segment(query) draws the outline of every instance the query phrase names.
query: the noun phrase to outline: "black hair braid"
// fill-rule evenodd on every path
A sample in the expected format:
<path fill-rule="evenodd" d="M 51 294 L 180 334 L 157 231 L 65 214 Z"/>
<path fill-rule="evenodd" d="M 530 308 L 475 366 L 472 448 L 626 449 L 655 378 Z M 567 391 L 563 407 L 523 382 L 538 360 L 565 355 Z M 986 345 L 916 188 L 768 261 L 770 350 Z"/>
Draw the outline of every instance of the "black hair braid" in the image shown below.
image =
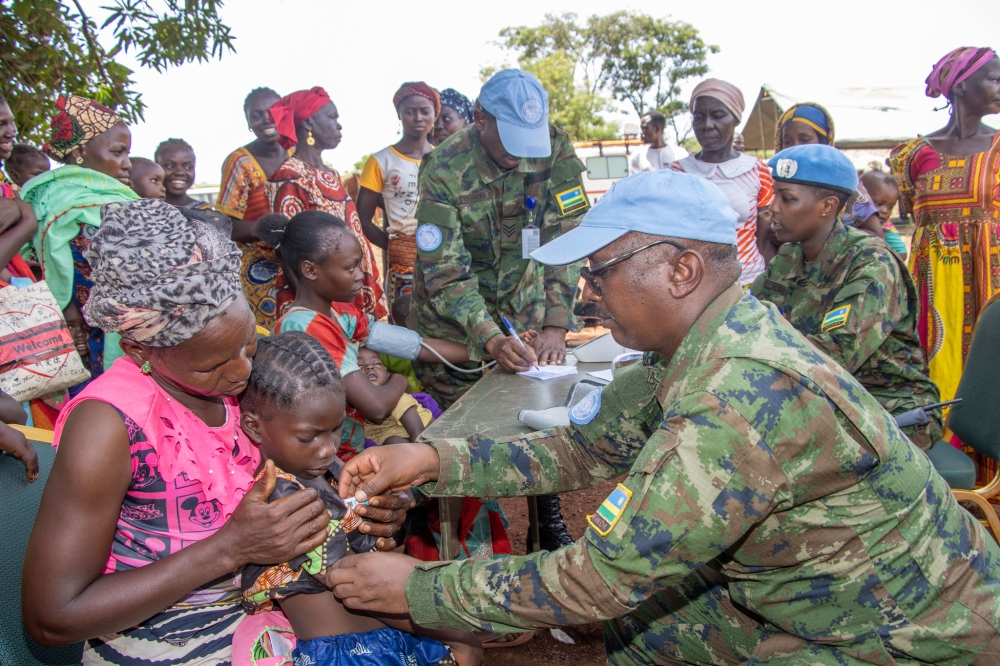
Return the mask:
<path fill-rule="evenodd" d="M 327 350 L 313 337 L 301 331 L 289 331 L 277 335 L 259 339 L 253 362 L 253 367 L 247 388 L 239 398 L 241 410 L 269 414 L 275 409 L 285 409 L 292 406 L 303 393 L 324 387 L 329 387 L 336 391 L 344 392 L 343 382 L 337 367 Z"/>
<path fill-rule="evenodd" d="M 154 151 L 154 159 L 158 162 L 161 151 L 174 147 L 182 147 L 190 151 L 194 155 L 194 149 L 189 143 L 182 139 L 178 138 L 168 138 L 168 139 L 160 143 Z"/>
<path fill-rule="evenodd" d="M 280 259 L 301 280 L 300 267 L 302 261 L 310 261 L 317 264 L 322 264 L 332 255 L 340 251 L 339 233 L 350 229 L 342 219 L 323 211 L 311 210 L 300 212 L 289 219 L 277 214 L 264 215 L 257 223 L 256 233 L 260 240 L 276 248 Z"/>
<path fill-rule="evenodd" d="M 250 91 L 246 97 L 243 106 L 244 114 L 246 114 L 249 104 L 255 96 L 267 93 L 275 96 L 280 97 L 274 90 L 268 87 L 259 87 Z"/>

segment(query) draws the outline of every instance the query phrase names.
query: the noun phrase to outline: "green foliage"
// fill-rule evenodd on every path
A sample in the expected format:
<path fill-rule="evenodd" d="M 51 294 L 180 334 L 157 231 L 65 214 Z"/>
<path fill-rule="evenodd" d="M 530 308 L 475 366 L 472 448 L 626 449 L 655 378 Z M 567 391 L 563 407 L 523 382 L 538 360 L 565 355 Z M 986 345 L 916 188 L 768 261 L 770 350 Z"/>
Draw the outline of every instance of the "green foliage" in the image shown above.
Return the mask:
<path fill-rule="evenodd" d="M 131 52 L 141 65 L 160 71 L 189 62 L 209 60 L 235 50 L 230 28 L 222 23 L 217 12 L 222 3 L 218 0 L 161 0 L 154 6 L 150 0 L 113 0 L 111 5 L 101 8 L 105 14 L 100 29 L 77 0 L 0 0 L 0 67 L 8 78 L 0 90 L 12 109 L 22 137 L 41 143 L 46 137 L 48 120 L 55 112 L 54 102 L 57 93 L 72 93 L 88 97 L 114 109 L 129 121 L 141 120 L 144 105 L 131 77 L 132 70 L 113 59 L 120 54 Z M 111 33 L 114 44 L 107 50 L 96 38 L 101 30 Z"/>
<path fill-rule="evenodd" d="M 537 75 L 550 93 L 550 112 L 554 122 L 570 132 L 574 139 L 606 138 L 618 132 L 617 123 L 609 123 L 601 115 L 614 109 L 611 99 L 629 103 L 639 116 L 652 109 L 660 109 L 672 122 L 687 109 L 680 98 L 680 81 L 708 73 L 707 54 L 718 52 L 718 47 L 704 44 L 696 28 L 686 23 L 654 18 L 641 13 L 622 10 L 606 16 L 593 15 L 581 24 L 576 14 L 547 15 L 540 26 L 507 27 L 500 32 L 501 47 L 517 56 L 517 65 Z M 497 67 L 482 69 L 481 75 L 489 75 Z"/>

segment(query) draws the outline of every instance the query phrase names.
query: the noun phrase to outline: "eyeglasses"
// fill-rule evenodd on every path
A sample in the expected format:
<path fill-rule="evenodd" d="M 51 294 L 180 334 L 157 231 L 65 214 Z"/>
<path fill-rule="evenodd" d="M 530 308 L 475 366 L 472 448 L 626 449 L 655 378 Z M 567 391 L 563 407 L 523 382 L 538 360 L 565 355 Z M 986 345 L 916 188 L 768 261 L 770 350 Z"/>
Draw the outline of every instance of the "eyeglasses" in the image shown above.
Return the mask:
<path fill-rule="evenodd" d="M 673 246 L 682 251 L 686 251 L 687 248 L 671 240 L 662 239 L 634 249 L 630 250 L 589 267 L 584 267 L 580 269 L 581 275 L 596 296 L 602 296 L 602 291 L 596 280 L 596 278 L 607 272 L 611 268 L 629 259 L 639 253 L 654 246 L 662 244 L 668 244 Z"/>

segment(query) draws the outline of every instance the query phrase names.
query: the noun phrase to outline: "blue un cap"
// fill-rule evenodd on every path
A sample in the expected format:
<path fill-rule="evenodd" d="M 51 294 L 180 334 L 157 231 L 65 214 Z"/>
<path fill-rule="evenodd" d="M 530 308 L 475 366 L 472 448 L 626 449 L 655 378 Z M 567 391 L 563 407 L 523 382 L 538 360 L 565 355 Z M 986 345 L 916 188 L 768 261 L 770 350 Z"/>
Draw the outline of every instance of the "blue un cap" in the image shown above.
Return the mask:
<path fill-rule="evenodd" d="M 480 91 L 479 100 L 481 107 L 496 117 L 500 138 L 504 148 L 511 156 L 523 158 L 536 158 L 551 156 L 551 144 L 548 125 L 548 96 L 540 82 L 531 74 L 518 69 L 505 69 L 493 75 Z"/>
<path fill-rule="evenodd" d="M 739 217 L 720 188 L 699 176 L 667 170 L 640 173 L 617 181 L 583 219 L 579 226 L 565 233 L 531 253 L 531 257 L 542 264 L 563 265 L 575 262 L 596 252 L 631 231 L 663 236 L 732 245 L 736 244 L 736 226 Z"/>
<path fill-rule="evenodd" d="M 857 171 L 852 162 L 837 148 L 823 144 L 807 144 L 787 148 L 774 155 L 768 163 L 775 181 L 779 181 L 826 188 L 850 194 L 856 190 L 858 185 Z"/>

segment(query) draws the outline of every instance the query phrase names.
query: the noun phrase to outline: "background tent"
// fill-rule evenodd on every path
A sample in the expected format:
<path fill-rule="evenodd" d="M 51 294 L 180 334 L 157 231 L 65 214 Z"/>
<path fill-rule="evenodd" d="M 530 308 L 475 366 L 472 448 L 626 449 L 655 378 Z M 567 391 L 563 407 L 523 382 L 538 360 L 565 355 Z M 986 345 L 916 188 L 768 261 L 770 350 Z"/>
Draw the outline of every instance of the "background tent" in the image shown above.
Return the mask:
<path fill-rule="evenodd" d="M 863 88 L 811 88 L 807 86 L 778 86 L 764 83 L 741 131 L 744 136 L 747 151 L 773 151 L 775 126 L 782 112 L 796 103 L 815 102 L 825 107 L 833 117 L 835 128 L 835 145 L 843 149 L 859 169 L 870 169 L 869 163 L 875 161 L 885 170 L 885 159 L 892 148 L 901 143 L 944 126 L 948 119 L 947 111 L 934 112 L 934 108 L 947 104 L 943 98 L 931 99 L 925 96 L 923 86 Z"/>

